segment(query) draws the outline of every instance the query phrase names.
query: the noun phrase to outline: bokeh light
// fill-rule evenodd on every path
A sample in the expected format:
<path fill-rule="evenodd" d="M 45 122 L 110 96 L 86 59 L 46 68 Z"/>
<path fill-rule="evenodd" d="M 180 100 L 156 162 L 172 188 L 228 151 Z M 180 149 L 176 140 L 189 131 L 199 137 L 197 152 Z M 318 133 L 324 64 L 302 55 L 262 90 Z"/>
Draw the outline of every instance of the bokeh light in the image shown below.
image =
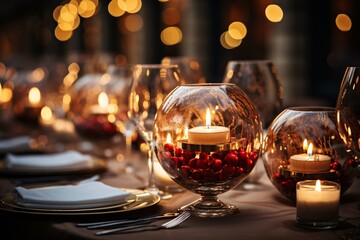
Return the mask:
<path fill-rule="evenodd" d="M 162 42 L 166 45 L 174 45 L 180 43 L 182 40 L 182 31 L 177 27 L 171 26 L 173 27 L 168 27 L 163 30 L 160 37 Z"/>
<path fill-rule="evenodd" d="M 270 4 L 272 5 L 268 5 L 265 10 L 265 14 L 268 20 L 272 22 L 280 22 L 283 18 L 283 12 L 280 6 L 279 6 L 275 4 Z"/>
<path fill-rule="evenodd" d="M 237 21 L 231 23 L 228 28 L 229 35 L 234 39 L 239 40 L 243 39 L 246 35 L 247 33 L 247 29 L 245 25 L 241 22 Z"/>
<path fill-rule="evenodd" d="M 335 21 L 337 28 L 341 31 L 350 31 L 352 26 L 352 22 L 349 16 L 345 14 L 338 14 Z"/>

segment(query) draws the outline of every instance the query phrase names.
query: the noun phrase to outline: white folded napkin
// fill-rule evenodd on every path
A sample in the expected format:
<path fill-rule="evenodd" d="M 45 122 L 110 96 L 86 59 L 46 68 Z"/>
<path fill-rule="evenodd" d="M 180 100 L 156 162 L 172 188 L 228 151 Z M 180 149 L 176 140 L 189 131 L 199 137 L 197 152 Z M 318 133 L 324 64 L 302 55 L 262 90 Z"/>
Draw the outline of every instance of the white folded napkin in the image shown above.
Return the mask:
<path fill-rule="evenodd" d="M 93 162 L 90 155 L 86 155 L 76 151 L 71 150 L 66 152 L 51 154 L 41 154 L 21 155 L 7 154 L 5 158 L 5 163 L 9 169 L 23 170 L 46 171 L 61 171 L 78 170 L 91 168 L 93 166 Z"/>
<path fill-rule="evenodd" d="M 31 150 L 29 143 L 30 143 L 31 139 L 29 136 L 18 136 L 20 137 L 15 137 L 13 138 L 0 140 L 0 152 L 18 152 L 27 151 Z"/>
<path fill-rule="evenodd" d="M 48 187 L 29 189 L 22 187 L 16 187 L 13 193 L 14 198 L 16 203 L 21 206 L 30 208 L 53 209 L 76 209 L 91 208 L 109 206 L 120 204 L 125 202 L 130 193 L 124 190 L 116 188 L 104 184 L 101 182 L 96 181 L 92 182 L 89 182 L 76 185 L 72 185 Z"/>

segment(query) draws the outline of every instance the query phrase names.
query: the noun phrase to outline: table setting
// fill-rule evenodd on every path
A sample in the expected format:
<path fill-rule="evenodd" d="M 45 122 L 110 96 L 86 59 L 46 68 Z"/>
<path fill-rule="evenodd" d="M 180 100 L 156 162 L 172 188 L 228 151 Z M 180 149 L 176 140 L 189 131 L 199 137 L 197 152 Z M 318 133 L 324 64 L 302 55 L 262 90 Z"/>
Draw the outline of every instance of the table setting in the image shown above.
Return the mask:
<path fill-rule="evenodd" d="M 353 110 L 342 112 L 346 94 L 339 93 L 340 104 L 335 108 L 322 108 L 314 106 L 290 107 L 282 110 L 282 88 L 277 77 L 272 77 L 270 91 L 276 99 L 262 112 L 257 104 L 268 101 L 269 95 L 248 94 L 242 90 L 244 84 L 254 88 L 254 82 L 269 81 L 258 73 L 242 79 L 231 80 L 232 75 L 245 76 L 249 68 L 241 75 L 236 67 L 226 69 L 224 81 L 217 83 L 187 83 L 177 65 L 165 64 L 137 64 L 130 67 L 132 76 L 108 74 L 114 70 L 85 76 L 61 93 L 61 113 L 48 107 L 59 118 L 73 125 L 72 138 L 65 141 L 54 130 L 51 123 L 44 128 L 41 112 L 35 111 L 27 124 L 25 115 L 19 115 L 8 125 L 21 124 L 21 134 L 11 136 L 11 131 L 2 130 L 0 145 L 0 206 L 2 233 L 7 239 L 25 237 L 29 239 L 127 239 L 131 238 L 182 239 L 186 238 L 207 239 L 231 238 L 276 239 L 288 236 L 298 240 L 308 237 L 319 239 L 357 239 L 359 235 L 360 217 L 359 164 L 358 146 L 354 140 L 358 125 L 341 121 L 342 114 L 350 115 Z M 30 142 L 39 135 L 43 140 L 43 149 L 31 148 Z M 256 168 L 257 179 L 251 182 L 253 188 L 244 186 Z M 131 135 L 126 135 L 124 128 L 128 120 L 132 122 Z M 63 108 L 65 96 L 70 96 L 69 107 Z M 275 71 L 269 61 L 258 61 L 263 63 Z M 349 69 L 351 73 L 359 76 L 359 72 Z M 346 72 L 343 82 L 350 80 Z M 16 224 L 22 231 L 12 230 Z M 343 126 L 346 130 L 339 131 L 337 126 Z M 87 148 L 79 147 L 90 142 Z"/>

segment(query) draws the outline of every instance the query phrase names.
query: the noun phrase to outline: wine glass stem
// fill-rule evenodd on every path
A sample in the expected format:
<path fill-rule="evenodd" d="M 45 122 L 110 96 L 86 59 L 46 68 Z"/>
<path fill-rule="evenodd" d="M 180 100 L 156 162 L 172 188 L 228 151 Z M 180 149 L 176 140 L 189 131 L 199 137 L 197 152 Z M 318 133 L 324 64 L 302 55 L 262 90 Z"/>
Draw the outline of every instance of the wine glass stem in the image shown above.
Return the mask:
<path fill-rule="evenodd" d="M 149 176 L 149 177 L 147 189 L 150 191 L 153 190 L 153 191 L 157 191 L 158 189 L 156 186 L 155 182 L 154 167 L 154 143 L 152 142 L 149 143 L 148 157 Z"/>
<path fill-rule="evenodd" d="M 131 135 L 127 135 L 125 138 L 126 144 L 126 152 L 127 156 L 130 156 L 132 148 L 132 137 Z"/>

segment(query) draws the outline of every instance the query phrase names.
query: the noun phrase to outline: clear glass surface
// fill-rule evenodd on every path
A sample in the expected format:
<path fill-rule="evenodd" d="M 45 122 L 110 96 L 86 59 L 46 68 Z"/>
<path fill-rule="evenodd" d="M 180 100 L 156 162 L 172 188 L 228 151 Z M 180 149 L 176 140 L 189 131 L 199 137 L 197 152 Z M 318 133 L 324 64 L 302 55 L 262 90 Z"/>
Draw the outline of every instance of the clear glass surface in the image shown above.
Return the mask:
<path fill-rule="evenodd" d="M 158 159 L 165 170 L 173 180 L 183 187 L 202 196 L 199 200 L 181 208 L 181 210 L 188 210 L 194 215 L 202 217 L 220 217 L 239 212 L 237 207 L 221 202 L 216 196 L 228 191 L 242 182 L 252 171 L 259 157 L 263 132 L 261 122 L 257 110 L 245 93 L 234 84 L 210 84 L 191 84 L 179 86 L 167 96 L 157 113 L 155 121 L 154 134 Z"/>
<path fill-rule="evenodd" d="M 154 150 L 154 144 L 155 144 L 153 135 L 154 121 L 157 111 L 164 99 L 174 88 L 180 84 L 180 77 L 178 69 L 176 65 L 146 64 L 138 64 L 133 66 L 133 74 L 129 100 L 130 119 L 134 122 L 137 129 L 140 135 L 146 142 L 149 146 L 148 158 L 149 170 L 149 180 L 146 189 L 151 192 L 157 194 L 163 198 L 169 197 L 170 195 L 159 190 L 159 189 L 156 185 L 154 173 L 154 163 L 155 159 Z"/>
<path fill-rule="evenodd" d="M 282 111 L 283 103 L 283 90 L 274 64 L 268 60 L 244 60 L 240 61 L 228 61 L 223 79 L 223 83 L 233 83 L 243 90 L 253 102 L 259 112 L 264 128 L 267 128 L 277 115 Z"/>
<path fill-rule="evenodd" d="M 359 82 L 360 74 L 360 67 L 348 67 L 345 72 L 342 81 L 339 92 L 336 106 L 337 116 L 337 120 L 338 128 L 340 135 L 344 141 L 347 146 L 352 149 L 355 153 L 354 160 L 355 160 L 355 164 L 359 164 L 360 152 L 360 80 Z"/>
<path fill-rule="evenodd" d="M 313 179 L 328 180 L 340 183 L 342 194 L 347 191 L 355 179 L 357 173 L 357 169 L 353 162 L 353 152 L 346 147 L 337 129 L 335 108 L 319 107 L 292 107 L 284 110 L 272 123 L 267 130 L 264 140 L 262 157 L 267 175 L 275 187 L 285 196 L 294 201 L 296 200 L 296 183 L 300 181 Z"/>

